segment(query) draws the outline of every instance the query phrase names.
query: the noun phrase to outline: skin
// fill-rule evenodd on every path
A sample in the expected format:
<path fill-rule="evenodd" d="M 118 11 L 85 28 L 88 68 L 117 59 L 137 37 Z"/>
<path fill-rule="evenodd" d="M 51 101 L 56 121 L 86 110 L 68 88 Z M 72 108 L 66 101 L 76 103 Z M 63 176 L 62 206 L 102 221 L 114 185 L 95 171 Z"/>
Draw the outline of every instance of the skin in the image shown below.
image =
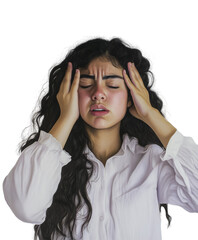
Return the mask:
<path fill-rule="evenodd" d="M 68 63 L 68 67 L 58 93 L 57 98 L 60 108 L 60 116 L 50 131 L 50 133 L 58 140 L 64 149 L 64 147 L 73 126 L 80 114 L 85 121 L 86 129 L 90 137 L 91 143 L 90 148 L 97 158 L 105 165 L 106 160 L 118 152 L 121 146 L 121 141 L 119 133 L 120 122 L 126 111 L 128 106 L 130 114 L 144 122 L 151 127 L 165 148 L 166 148 L 170 139 L 177 130 L 174 126 L 163 117 L 157 109 L 151 106 L 148 92 L 144 85 L 140 75 L 134 64 L 128 62 L 128 66 L 129 76 L 124 72 L 125 70 L 121 68 L 116 68 L 109 62 L 100 59 L 96 59 L 90 63 L 88 69 L 77 69 L 73 82 L 71 85 L 72 63 Z M 100 103 L 107 107 L 110 111 L 108 115 L 101 117 L 94 117 L 89 114 L 89 107 L 95 103 Z M 107 74 L 115 74 L 123 77 L 124 81 L 119 79 L 119 89 L 110 89 L 106 81 L 101 79 Z M 85 74 L 85 73 L 94 74 L 95 76 L 95 81 L 90 90 L 81 88 L 82 84 L 82 78 L 80 84 L 80 75 Z M 127 86 L 129 90 L 134 103 L 133 107 L 127 99 Z M 118 108 L 118 102 L 121 107 L 123 108 Z"/>
<path fill-rule="evenodd" d="M 120 130 L 120 125 L 121 121 L 125 115 L 128 107 L 132 104 L 128 100 L 128 96 L 127 87 L 122 75 L 123 68 L 117 68 L 113 66 L 111 62 L 103 59 L 97 58 L 90 63 L 87 69 L 81 69 L 80 72 L 81 75 L 86 74 L 95 76 L 95 80 L 86 77 L 80 78 L 78 93 L 79 105 L 79 111 L 81 116 L 85 123 L 85 127 L 91 141 L 91 146 L 89 146 L 91 150 L 95 155 L 99 159 L 105 164 L 106 160 L 117 152 L 118 152 L 121 146 L 121 141 L 119 132 Z M 109 110 L 108 114 L 101 116 L 93 116 L 90 111 L 90 107 L 95 104 L 101 104 Z M 117 75 L 122 78 L 111 78 L 104 80 L 103 77 L 109 75 Z M 82 88 L 86 86 L 89 88 Z M 111 88 L 113 87 L 119 87 L 117 88 Z"/>
<path fill-rule="evenodd" d="M 127 107 L 129 107 L 129 112 L 135 117 L 143 121 L 153 129 L 165 148 L 166 148 L 170 139 L 177 130 L 173 125 L 164 118 L 156 108 L 153 108 L 150 102 L 149 94 L 138 71 L 133 63 L 129 62 L 128 64 L 129 76 L 127 75 L 125 70 L 121 68 L 116 68 L 109 62 L 104 62 L 99 59 L 96 59 L 90 63 L 88 70 L 81 70 L 81 74 L 87 73 L 95 75 L 95 82 L 91 89 L 84 93 L 84 89 L 79 88 L 78 94 L 79 98 L 80 113 L 87 124 L 86 128 L 91 140 L 92 144 L 90 148 L 97 158 L 101 160 L 105 166 L 105 164 L 107 159 L 114 155 L 120 148 L 122 143 L 119 135 L 120 123 L 126 112 Z M 121 72 L 125 82 L 120 81 L 119 84 L 120 89 L 115 93 L 107 89 L 105 82 L 101 78 L 106 74 L 110 74 L 111 72 L 120 76 Z M 91 116 L 88 112 L 89 106 L 95 101 L 109 107 L 112 112 L 109 116 L 97 117 Z M 127 90 L 125 86 L 129 88 L 134 103 L 133 107 L 127 99 Z M 86 85 L 86 82 L 81 82 L 81 85 Z M 120 105 L 120 109 L 116 106 Z"/>

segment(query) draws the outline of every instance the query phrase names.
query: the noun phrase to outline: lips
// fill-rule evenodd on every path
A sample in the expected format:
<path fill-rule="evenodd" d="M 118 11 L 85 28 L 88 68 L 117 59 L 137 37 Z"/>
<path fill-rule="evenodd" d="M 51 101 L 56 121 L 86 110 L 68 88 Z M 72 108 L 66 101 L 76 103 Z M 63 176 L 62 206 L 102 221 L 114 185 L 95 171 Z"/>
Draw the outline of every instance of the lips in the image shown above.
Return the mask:
<path fill-rule="evenodd" d="M 100 104 L 94 104 L 96 105 L 92 105 L 90 109 L 90 111 L 93 111 L 95 109 L 103 109 L 105 111 L 110 111 L 102 105 Z"/>

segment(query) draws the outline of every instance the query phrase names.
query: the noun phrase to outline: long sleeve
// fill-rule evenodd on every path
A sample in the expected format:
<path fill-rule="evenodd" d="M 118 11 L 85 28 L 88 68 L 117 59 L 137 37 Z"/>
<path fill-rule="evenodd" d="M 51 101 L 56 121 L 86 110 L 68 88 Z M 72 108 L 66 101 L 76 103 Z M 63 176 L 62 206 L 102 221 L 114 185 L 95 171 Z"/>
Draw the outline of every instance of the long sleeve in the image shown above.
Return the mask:
<path fill-rule="evenodd" d="M 198 146 L 191 137 L 185 137 L 177 130 L 174 135 L 170 139 L 168 144 L 166 150 L 161 153 L 160 158 L 162 162 L 159 168 L 158 177 L 158 198 L 160 203 L 167 203 L 180 206 L 186 210 L 190 212 L 198 212 Z"/>
<path fill-rule="evenodd" d="M 22 221 L 37 224 L 41 224 L 45 219 L 47 209 L 52 203 L 53 196 L 57 189 L 61 176 L 61 171 L 62 167 L 71 161 L 71 156 L 66 151 L 62 149 L 61 145 L 51 134 L 41 131 L 39 139 L 31 145 L 24 149 L 15 165 L 3 181 L 3 188 L 5 200 L 15 215 Z"/>

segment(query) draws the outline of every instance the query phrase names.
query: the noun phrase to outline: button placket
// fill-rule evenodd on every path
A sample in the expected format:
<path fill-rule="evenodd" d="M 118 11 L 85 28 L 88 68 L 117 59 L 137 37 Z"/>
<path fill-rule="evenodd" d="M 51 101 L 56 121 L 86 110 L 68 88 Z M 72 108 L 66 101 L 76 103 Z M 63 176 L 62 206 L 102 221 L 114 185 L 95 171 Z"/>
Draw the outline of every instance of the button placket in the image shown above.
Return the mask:
<path fill-rule="evenodd" d="M 106 209 L 105 205 L 105 201 L 106 189 L 105 174 L 105 169 L 102 165 L 101 168 L 101 170 L 100 168 L 102 174 L 101 175 L 101 205 L 102 205 L 99 217 L 99 221 L 102 221 L 100 222 L 104 221 L 105 207 Z"/>

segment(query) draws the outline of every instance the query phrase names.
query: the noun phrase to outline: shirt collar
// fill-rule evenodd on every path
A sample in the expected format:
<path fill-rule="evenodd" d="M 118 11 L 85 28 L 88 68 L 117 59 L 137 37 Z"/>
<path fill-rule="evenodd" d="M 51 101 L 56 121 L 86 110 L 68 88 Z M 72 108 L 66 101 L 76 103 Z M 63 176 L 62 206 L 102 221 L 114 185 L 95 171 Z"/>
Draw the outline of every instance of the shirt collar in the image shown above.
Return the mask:
<path fill-rule="evenodd" d="M 114 155 L 116 156 L 120 156 L 124 155 L 127 151 L 127 148 L 129 148 L 131 152 L 133 152 L 134 154 L 136 144 L 138 144 L 138 139 L 134 137 L 129 138 L 128 134 L 126 132 L 123 136 L 123 140 L 120 150 Z M 86 144 L 85 149 L 83 153 L 93 157 L 93 156 L 95 157 L 93 153 Z"/>

